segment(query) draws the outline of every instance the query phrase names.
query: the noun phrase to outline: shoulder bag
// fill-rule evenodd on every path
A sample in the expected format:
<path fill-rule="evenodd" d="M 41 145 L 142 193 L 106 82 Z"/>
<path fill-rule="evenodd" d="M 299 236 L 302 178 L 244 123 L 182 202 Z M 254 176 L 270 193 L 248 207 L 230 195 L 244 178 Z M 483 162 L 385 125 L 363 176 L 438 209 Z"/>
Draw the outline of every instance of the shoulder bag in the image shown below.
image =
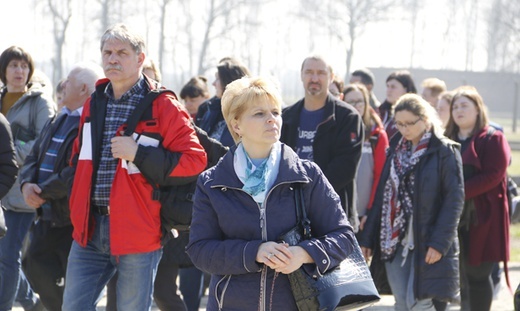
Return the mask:
<path fill-rule="evenodd" d="M 354 251 L 345 258 L 338 267 L 332 270 L 328 271 L 322 276 L 316 279 L 308 275 L 303 268 L 301 268 L 288 275 L 293 295 L 299 311 L 308 311 L 357 310 L 367 307 L 379 301 L 380 297 L 372 279 L 369 269 L 365 261 L 356 239 L 354 239 Z M 301 186 L 299 184 L 295 186 L 295 197 L 297 213 L 297 225 L 288 232 L 280 237 L 280 241 L 284 241 L 290 245 L 295 245 L 305 239 L 312 239 L 310 221 L 307 217 Z"/>

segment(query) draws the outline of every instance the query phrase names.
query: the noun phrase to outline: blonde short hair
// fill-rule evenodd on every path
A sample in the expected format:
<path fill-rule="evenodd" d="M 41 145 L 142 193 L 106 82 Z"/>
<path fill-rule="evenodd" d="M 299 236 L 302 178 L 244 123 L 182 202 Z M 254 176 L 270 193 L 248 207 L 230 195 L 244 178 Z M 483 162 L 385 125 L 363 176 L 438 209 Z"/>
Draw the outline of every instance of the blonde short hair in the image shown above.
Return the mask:
<path fill-rule="evenodd" d="M 422 87 L 430 89 L 431 91 L 432 96 L 437 97 L 443 92 L 447 90 L 446 84 L 444 81 L 437 78 L 426 78 L 422 83 Z"/>
<path fill-rule="evenodd" d="M 236 120 L 250 107 L 255 103 L 263 101 L 268 101 L 276 105 L 281 110 L 283 102 L 279 89 L 274 82 L 269 79 L 262 77 L 244 77 L 234 81 L 227 85 L 222 97 L 221 102 L 223 116 L 230 132 L 235 142 L 239 142 L 240 138 L 237 133 L 233 130 L 231 121 Z"/>

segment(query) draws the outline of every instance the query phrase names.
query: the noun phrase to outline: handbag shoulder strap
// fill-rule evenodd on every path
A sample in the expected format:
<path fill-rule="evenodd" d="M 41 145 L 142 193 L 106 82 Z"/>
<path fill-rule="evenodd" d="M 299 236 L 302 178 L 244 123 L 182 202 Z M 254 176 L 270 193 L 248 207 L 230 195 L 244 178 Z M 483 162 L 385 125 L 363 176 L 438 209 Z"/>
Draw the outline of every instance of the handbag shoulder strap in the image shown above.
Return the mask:
<path fill-rule="evenodd" d="M 303 236 L 304 239 L 311 239 L 312 235 L 311 234 L 311 230 L 310 221 L 307 216 L 306 208 L 305 208 L 303 192 L 302 188 L 302 184 L 295 184 L 295 197 L 297 217 L 297 220 L 302 228 Z"/>

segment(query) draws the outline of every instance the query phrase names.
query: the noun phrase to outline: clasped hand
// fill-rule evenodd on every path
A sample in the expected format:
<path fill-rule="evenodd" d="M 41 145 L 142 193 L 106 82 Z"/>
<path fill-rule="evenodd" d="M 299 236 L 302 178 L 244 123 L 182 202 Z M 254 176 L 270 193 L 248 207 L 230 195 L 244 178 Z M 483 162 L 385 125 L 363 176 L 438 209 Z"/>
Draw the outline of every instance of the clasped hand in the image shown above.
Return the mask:
<path fill-rule="evenodd" d="M 45 200 L 40 197 L 40 195 L 42 191 L 40 187 L 36 184 L 32 183 L 25 183 L 22 187 L 22 192 L 25 203 L 29 206 L 33 208 L 39 208 L 44 202 L 45 204 Z"/>
<path fill-rule="evenodd" d="M 138 145 L 131 136 L 116 136 L 111 139 L 111 148 L 112 154 L 114 158 L 118 158 L 133 162 L 135 158 L 136 152 L 137 154 Z"/>
<path fill-rule="evenodd" d="M 312 259 L 307 252 L 301 246 L 290 246 L 284 243 L 266 242 L 261 244 L 258 250 L 256 260 L 258 262 L 263 263 L 277 272 L 288 274 L 293 272 L 302 266 L 302 264 L 312 262 Z"/>

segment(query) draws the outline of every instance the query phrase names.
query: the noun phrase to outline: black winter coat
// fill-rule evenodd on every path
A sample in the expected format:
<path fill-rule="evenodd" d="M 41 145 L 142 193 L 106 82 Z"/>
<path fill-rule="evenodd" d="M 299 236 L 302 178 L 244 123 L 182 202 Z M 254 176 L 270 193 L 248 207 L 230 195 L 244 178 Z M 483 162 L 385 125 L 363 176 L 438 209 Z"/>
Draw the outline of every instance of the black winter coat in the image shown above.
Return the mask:
<path fill-rule="evenodd" d="M 349 105 L 335 98 L 329 94 L 326 100 L 325 106 L 324 121 L 318 125 L 313 147 L 314 162 L 319 166 L 339 196 L 343 207 L 347 214 L 349 220 L 356 230 L 358 219 L 355 204 L 355 178 L 361 155 L 364 138 L 364 127 L 361 117 L 357 111 Z M 301 111 L 304 105 L 304 98 L 293 105 L 285 109 L 282 114 L 283 122 L 280 140 L 292 148 L 296 148 Z"/>
<path fill-rule="evenodd" d="M 415 246 L 413 261 L 415 260 L 414 294 L 417 299 L 435 298 L 444 301 L 455 301 L 460 288 L 459 283 L 459 249 L 457 235 L 457 228 L 464 202 L 464 184 L 462 172 L 462 162 L 458 144 L 444 137 L 440 138 L 433 133 L 428 149 L 414 169 L 415 177 L 415 190 L 413 198 L 413 226 Z M 395 154 L 395 148 L 402 135 L 398 133 L 392 138 L 386 161 L 377 190 L 375 199 L 359 241 L 360 246 L 369 248 L 380 247 L 379 240 L 383 194 L 386 182 L 389 176 L 390 164 Z M 442 257 L 437 263 L 429 265 L 425 263 L 426 252 L 430 246 L 441 253 Z"/>
<path fill-rule="evenodd" d="M 0 199 L 4 197 L 8 193 L 10 189 L 13 185 L 16 179 L 18 170 L 12 136 L 10 126 L 6 118 L 0 112 Z"/>
<path fill-rule="evenodd" d="M 52 175 L 46 180 L 38 185 L 42 190 L 41 197 L 49 202 L 51 206 L 52 215 L 51 226 L 56 227 L 61 227 L 71 225 L 68 198 L 70 188 L 74 174 L 74 169 L 69 165 L 71 156 L 73 143 L 78 133 L 79 121 L 78 117 L 78 122 L 68 129 L 67 134 L 58 152 Z M 30 153 L 26 158 L 23 166 L 20 171 L 21 183 L 21 188 L 26 183 L 36 183 L 38 180 L 39 169 L 51 141 L 58 128 L 66 119 L 66 115 L 62 114 L 52 120 L 46 125 L 37 139 Z"/>

